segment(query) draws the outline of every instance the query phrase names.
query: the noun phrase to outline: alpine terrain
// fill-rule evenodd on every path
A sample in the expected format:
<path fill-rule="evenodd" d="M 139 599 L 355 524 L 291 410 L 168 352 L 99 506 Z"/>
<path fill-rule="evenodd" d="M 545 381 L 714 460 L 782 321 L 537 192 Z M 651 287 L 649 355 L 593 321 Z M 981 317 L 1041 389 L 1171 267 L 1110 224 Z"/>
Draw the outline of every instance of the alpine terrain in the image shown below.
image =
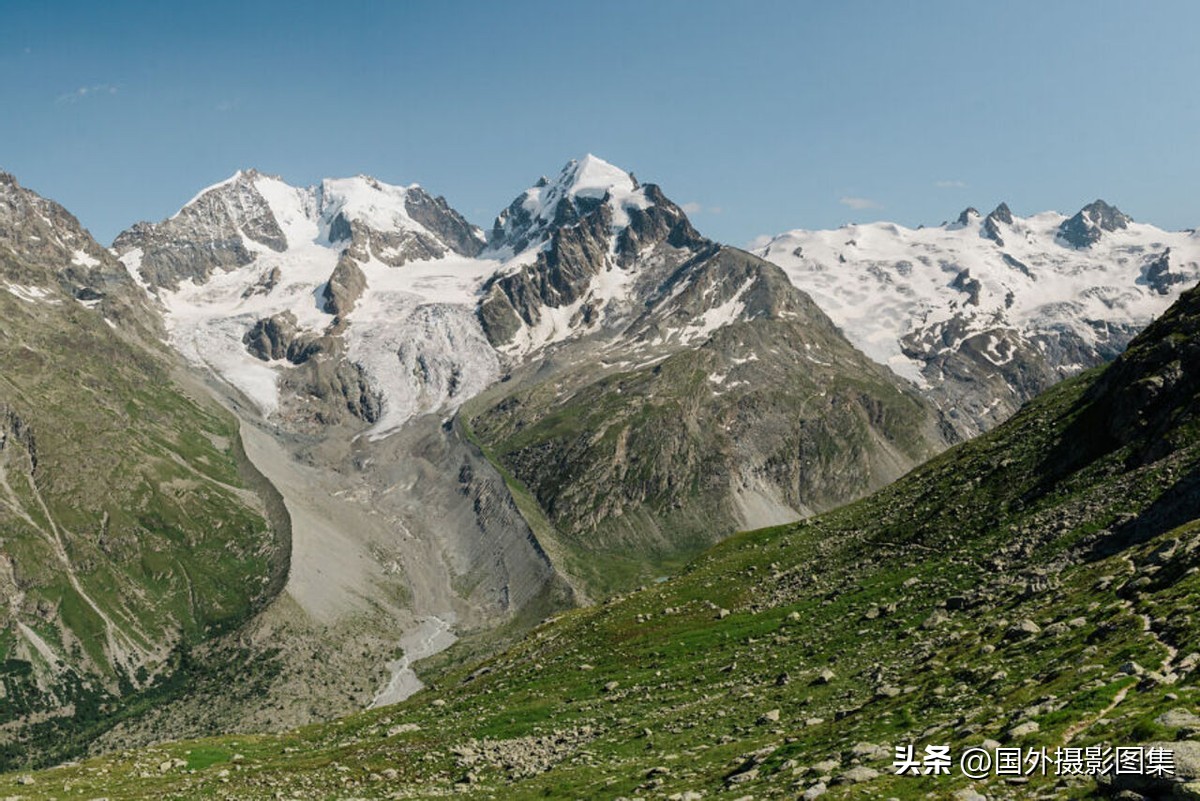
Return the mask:
<path fill-rule="evenodd" d="M 228 736 L 156 746 L 0 780 L 25 798 L 85 797 L 340 798 L 815 798 L 1192 798 L 1200 797 L 1200 627 L 1195 611 L 1200 585 L 1200 291 L 1193 287 L 1132 343 L 1113 365 L 1059 383 L 988 434 L 953 448 L 866 499 L 801 522 L 733 536 L 665 582 L 548 620 L 503 654 L 465 667 L 448 658 L 424 672 L 429 688 L 398 705 L 274 736 Z M 1081 771 L 1041 769 L 969 779 L 956 767 L 965 748 L 1003 746 L 1065 760 L 1078 748 Z M 1087 750 L 1136 745 L 1170 749 L 1175 768 L 1166 776 L 1090 774 L 1082 769 Z M 955 765 L 946 775 L 898 773 L 895 748 L 948 746 Z"/>
<path fill-rule="evenodd" d="M 606 648 L 583 661 L 594 667 L 622 652 L 598 627 L 608 611 L 569 612 L 665 581 L 620 603 L 649 625 L 662 598 L 669 627 L 696 624 L 677 647 L 706 649 L 701 665 L 759 640 L 760 611 L 783 606 L 812 619 L 812 635 L 770 633 L 782 645 L 805 640 L 804 661 L 857 660 L 892 649 L 907 666 L 925 664 L 918 642 L 882 639 L 845 657 L 833 622 L 857 613 L 843 598 L 887 586 L 900 571 L 934 571 L 916 609 L 962 592 L 1002 528 L 1038 534 L 1004 568 L 1040 549 L 1075 569 L 1075 543 L 1043 538 L 1043 519 L 1066 500 L 1030 489 L 1064 481 L 1094 462 L 1117 476 L 1135 468 L 1107 452 L 1030 460 L 1072 418 L 1062 405 L 1091 378 L 1052 391 L 1005 429 L 902 477 L 955 443 L 990 429 L 1056 381 L 1112 359 L 1200 275 L 1197 234 L 1161 232 L 1097 201 L 1074 216 L 963 213 L 956 223 L 913 231 L 884 223 L 778 236 L 751 253 L 705 238 L 661 188 L 589 154 L 520 193 L 485 232 L 420 185 L 394 186 L 363 175 L 299 187 L 249 169 L 203 190 L 165 221 L 135 224 L 102 249 L 65 210 L 4 178 L 0 220 L 3 374 L 0 378 L 0 599 L 4 764 L 19 767 L 186 737 L 286 729 L 403 701 L 433 682 L 432 694 L 457 685 L 460 667 L 513 647 L 501 664 L 534 647 L 526 632 L 560 612 L 573 649 Z M 916 531 L 902 514 L 951 506 L 945 469 L 991 486 L 971 454 L 1004 450 L 1020 436 L 1010 485 L 956 508 L 961 518 L 995 507 L 956 533 L 944 522 Z M 715 546 L 736 531 L 793 524 L 827 512 L 820 522 L 761 534 L 781 558 L 733 569 L 743 546 Z M 533 737 L 553 702 L 508 722 L 474 720 L 493 736 Z M 704 702 L 680 694 L 670 703 L 714 715 L 721 692 L 754 690 L 730 667 Z M 915 557 L 943 546 L 917 540 L 937 532 L 963 541 L 962 553 L 932 565 Z M 815 718 L 862 701 L 860 689 L 834 690 Z M 704 622 L 747 614 L 744 639 Z M 793 594 L 759 598 L 784 574 L 799 583 Z M 896 545 L 895 559 L 864 548 L 866 541 Z M 595 737 L 617 724 L 583 715 Z M 567 694 L 581 677 L 551 672 Z M 901 479 L 865 506 L 844 506 Z M 635 662 L 671 668 L 674 653 Z M 463 719 L 443 735 L 468 737 Z M 1096 388 L 1080 408 L 1101 408 Z M 449 771 L 431 751 L 429 771 Z"/>
<path fill-rule="evenodd" d="M 736 529 L 786 521 L 841 503 L 893 479 L 947 444 L 938 415 L 911 387 L 853 349 L 822 312 L 771 263 L 703 238 L 660 189 L 589 155 L 519 195 L 486 235 L 420 186 L 396 187 L 363 176 L 299 188 L 250 170 L 202 191 L 169 220 L 135 225 L 116 239 L 113 250 L 163 318 L 169 341 L 240 420 L 248 456 L 282 495 L 291 519 L 292 563 L 283 595 L 248 626 L 203 654 L 207 665 L 247 664 L 251 678 L 215 668 L 185 699 L 111 732 L 104 747 L 153 739 L 155 731 L 196 732 L 289 725 L 405 698 L 421 686 L 409 665 L 466 635 L 482 649 L 559 610 L 660 575 Z"/>
<path fill-rule="evenodd" d="M 12 176 L 0 173 L 0 758 L 0 765 L 26 762 L 33 752 L 48 760 L 86 744 L 116 713 L 118 702 L 133 708 L 176 693 L 190 646 L 242 624 L 279 592 L 288 571 L 288 525 L 273 490 L 245 459 L 235 419 L 216 405 L 160 341 L 161 321 L 127 271 L 61 207 L 20 186 Z"/>
<path fill-rule="evenodd" d="M 769 239 L 753 252 L 781 266 L 795 285 L 809 293 L 859 349 L 915 383 L 944 411 L 958 435 L 969 437 L 1006 419 L 1023 403 L 1061 379 L 1109 361 L 1184 289 L 1200 280 L 1200 232 L 1170 232 L 1136 221 L 1100 199 L 1069 217 L 1053 212 L 1017 217 L 1004 202 L 985 216 L 968 207 L 953 222 L 912 230 L 890 223 L 850 225 L 831 231 L 792 231 Z"/>

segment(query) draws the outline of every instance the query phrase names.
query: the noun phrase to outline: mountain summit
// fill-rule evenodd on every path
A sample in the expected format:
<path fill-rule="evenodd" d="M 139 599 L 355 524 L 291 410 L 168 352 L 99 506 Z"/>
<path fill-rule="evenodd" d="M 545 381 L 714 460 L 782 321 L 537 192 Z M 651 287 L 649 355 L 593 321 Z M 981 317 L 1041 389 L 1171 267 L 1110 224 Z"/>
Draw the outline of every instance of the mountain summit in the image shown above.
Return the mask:
<path fill-rule="evenodd" d="M 1061 224 L 1059 228 L 1059 235 L 1063 241 L 1075 248 L 1088 248 L 1099 242 L 1104 232 L 1115 232 L 1129 227 L 1133 220 L 1118 209 L 1101 200 L 1096 200 L 1082 209 L 1075 215 Z"/>
<path fill-rule="evenodd" d="M 1189 232 L 1171 232 L 1134 221 L 1104 201 L 1095 201 L 1070 218 L 1052 211 L 1021 218 L 1003 202 L 983 218 L 967 210 L 952 224 L 913 230 L 884 221 L 826 231 L 794 230 L 776 237 L 754 252 L 780 265 L 796 286 L 808 292 L 863 352 L 919 386 L 940 405 L 961 436 L 972 436 L 1007 418 L 1023 403 L 1062 378 L 1109 361 L 1187 285 L 1200 279 L 1200 238 Z"/>

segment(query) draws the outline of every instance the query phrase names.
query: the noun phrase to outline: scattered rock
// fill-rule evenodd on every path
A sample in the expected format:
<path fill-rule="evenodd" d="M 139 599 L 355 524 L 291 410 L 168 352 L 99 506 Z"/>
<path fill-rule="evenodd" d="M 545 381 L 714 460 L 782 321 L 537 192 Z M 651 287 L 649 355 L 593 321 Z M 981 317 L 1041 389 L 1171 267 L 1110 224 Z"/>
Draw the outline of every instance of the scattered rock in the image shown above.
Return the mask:
<path fill-rule="evenodd" d="M 1176 708 L 1168 711 L 1156 718 L 1155 722 L 1163 727 L 1173 729 L 1186 729 L 1200 731 L 1200 717 L 1193 713 L 1184 709 Z"/>
<path fill-rule="evenodd" d="M 1005 635 L 1007 639 L 1015 640 L 1035 636 L 1041 632 L 1041 628 L 1031 620 L 1027 619 L 1023 619 L 1008 628 Z"/>
<path fill-rule="evenodd" d="M 1028 721 L 1014 727 L 1007 732 L 1007 735 L 1010 740 L 1022 738 L 1038 732 L 1040 728 L 1039 724 L 1034 721 Z"/>
<path fill-rule="evenodd" d="M 824 782 L 819 782 L 809 788 L 803 793 L 802 798 L 805 801 L 811 801 L 823 795 L 827 792 L 827 787 Z"/>
<path fill-rule="evenodd" d="M 860 783 L 873 780 L 879 776 L 879 771 L 873 769 L 865 766 L 855 766 L 845 771 L 840 777 L 842 781 L 849 783 Z"/>
<path fill-rule="evenodd" d="M 1097 778 L 1097 783 L 1106 794 L 1115 795 L 1124 791 L 1129 791 L 1151 798 L 1200 799 L 1200 742 L 1187 740 L 1178 742 L 1154 742 L 1142 744 L 1144 754 L 1148 754 L 1151 748 L 1162 748 L 1172 751 L 1175 771 L 1173 776 L 1162 776 L 1127 774 L 1116 775 L 1106 774 Z"/>
<path fill-rule="evenodd" d="M 834 759 L 828 759 L 816 763 L 811 767 L 820 775 L 831 774 L 836 769 L 840 768 L 841 764 L 840 760 Z"/>

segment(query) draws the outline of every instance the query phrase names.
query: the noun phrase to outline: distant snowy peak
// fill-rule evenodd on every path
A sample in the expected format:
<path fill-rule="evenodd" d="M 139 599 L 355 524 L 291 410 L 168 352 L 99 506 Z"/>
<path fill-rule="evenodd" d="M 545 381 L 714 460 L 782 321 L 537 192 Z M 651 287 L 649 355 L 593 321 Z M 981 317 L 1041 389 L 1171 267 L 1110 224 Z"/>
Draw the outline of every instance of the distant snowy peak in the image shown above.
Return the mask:
<path fill-rule="evenodd" d="M 282 253 L 288 249 L 315 243 L 347 252 L 360 262 L 377 261 L 396 268 L 412 261 L 438 259 L 450 253 L 473 256 L 484 246 L 484 234 L 449 206 L 443 198 L 431 196 L 416 184 L 406 187 L 389 185 L 368 176 L 325 180 L 317 186 L 300 188 L 254 170 L 244 170 L 200 192 L 174 215 L 161 223 L 139 223 L 118 237 L 113 247 L 148 286 L 176 289 L 181 281 L 205 282 L 213 272 L 242 268 L 264 252 Z"/>
<path fill-rule="evenodd" d="M 653 193 L 638 184 L 633 175 L 589 153 L 582 158 L 570 160 L 552 182 L 544 177 L 514 200 L 495 220 L 489 247 L 493 249 L 508 248 L 514 255 L 544 243 L 556 229 L 575 224 L 602 205 L 606 205 L 611 213 L 611 223 L 617 230 L 629 224 L 629 209 L 645 210 L 654 204 Z"/>
<path fill-rule="evenodd" d="M 1059 237 L 1072 247 L 1087 248 L 1097 243 L 1105 232 L 1115 232 L 1122 229 L 1126 229 L 1133 220 L 1118 209 L 1099 199 L 1081 209 L 1076 215 L 1062 223 L 1059 229 Z"/>
<path fill-rule="evenodd" d="M 1049 383 L 1114 357 L 1140 328 L 1164 311 L 1181 288 L 1200 280 L 1200 238 L 1190 232 L 1170 232 L 1135 222 L 1114 207 L 1097 200 L 1070 218 L 1052 211 L 1020 218 L 1003 203 L 984 217 L 968 208 L 952 223 L 915 230 L 884 221 L 823 231 L 794 230 L 773 238 L 754 252 L 782 267 L 796 286 L 810 294 L 861 350 L 898 373 L 936 391 L 945 388 L 944 400 L 961 408 L 964 435 L 988 428 Z M 1008 387 L 990 383 L 1003 376 Z"/>
<path fill-rule="evenodd" d="M 484 246 L 484 236 L 478 228 L 470 224 L 441 197 L 434 198 L 416 184 L 405 187 L 389 185 L 367 176 L 353 178 L 324 180 L 317 190 L 319 220 L 324 238 L 331 244 L 350 243 L 359 251 L 355 257 L 364 260 L 373 258 L 393 266 L 400 266 L 409 261 L 440 258 L 450 251 L 466 256 L 475 256 Z"/>
<path fill-rule="evenodd" d="M 522 358 L 546 346 L 584 335 L 621 330 L 660 287 L 670 272 L 713 244 L 696 232 L 683 210 L 652 184 L 640 185 L 632 175 L 592 155 L 568 163 L 555 180 L 541 179 L 498 216 L 485 254 L 504 261 L 501 271 L 484 285 L 479 314 L 490 341 L 512 358 Z"/>

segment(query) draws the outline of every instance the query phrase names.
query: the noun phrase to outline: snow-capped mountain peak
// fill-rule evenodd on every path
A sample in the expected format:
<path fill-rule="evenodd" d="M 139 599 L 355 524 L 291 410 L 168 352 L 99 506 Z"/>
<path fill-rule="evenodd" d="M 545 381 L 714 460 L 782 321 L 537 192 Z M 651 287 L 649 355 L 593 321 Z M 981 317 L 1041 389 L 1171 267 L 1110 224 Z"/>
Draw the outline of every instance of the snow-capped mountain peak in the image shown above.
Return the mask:
<path fill-rule="evenodd" d="M 1105 232 L 1114 232 L 1126 228 L 1133 222 L 1132 218 L 1102 200 L 1098 199 L 1084 207 L 1075 215 L 1061 224 L 1058 237 L 1070 246 L 1077 248 L 1088 248 L 1097 243 Z"/>
<path fill-rule="evenodd" d="M 336 420 L 348 413 L 374 425 L 373 434 L 390 431 L 415 414 L 453 406 L 491 381 L 499 367 L 473 313 L 479 288 L 498 263 L 474 258 L 485 242 L 481 231 L 419 185 L 396 186 L 362 175 L 300 188 L 254 170 L 243 170 L 201 192 L 172 217 L 158 224 L 142 223 L 121 234 L 113 245 L 123 264 L 165 306 L 172 342 L 188 358 L 213 370 L 266 414 L 280 413 L 295 420 Z"/>
<path fill-rule="evenodd" d="M 610 209 L 614 233 L 629 224 L 628 208 L 646 209 L 656 202 L 630 173 L 589 153 L 581 158 L 569 161 L 554 180 L 549 180 L 544 177 L 519 196 L 496 218 L 489 246 L 494 249 L 508 248 L 514 255 L 545 242 L 556 228 L 575 223 L 589 212 L 606 203 Z"/>
<path fill-rule="evenodd" d="M 1053 381 L 1114 357 L 1139 329 L 1164 310 L 1183 287 L 1200 279 L 1200 239 L 1187 232 L 1171 232 L 1135 222 L 1110 205 L 1097 200 L 1069 219 L 1056 211 L 1018 217 L 1003 203 L 983 218 L 968 208 L 954 223 L 914 230 L 888 222 L 854 225 L 831 231 L 796 230 L 777 236 L 753 252 L 781 266 L 796 286 L 809 293 L 861 350 L 903 376 L 943 394 L 945 402 L 955 405 L 964 436 L 989 427 Z M 993 380 L 1004 375 L 1008 389 Z"/>
<path fill-rule="evenodd" d="M 974 207 L 968 207 L 958 214 L 956 221 L 956 225 L 963 227 L 970 225 L 981 216 L 980 212 Z"/>

